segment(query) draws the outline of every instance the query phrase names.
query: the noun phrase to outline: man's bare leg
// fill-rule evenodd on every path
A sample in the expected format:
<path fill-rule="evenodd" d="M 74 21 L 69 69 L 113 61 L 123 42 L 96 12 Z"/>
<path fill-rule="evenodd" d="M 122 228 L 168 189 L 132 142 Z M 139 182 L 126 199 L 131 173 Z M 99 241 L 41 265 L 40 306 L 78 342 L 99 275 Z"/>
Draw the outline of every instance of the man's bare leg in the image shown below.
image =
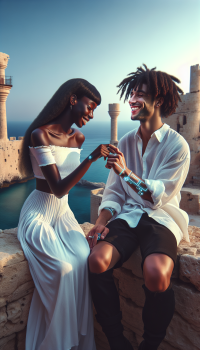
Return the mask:
<path fill-rule="evenodd" d="M 169 256 L 162 254 L 151 254 L 145 259 L 143 267 L 143 274 L 145 282 L 143 286 L 145 293 L 146 298 L 142 316 L 144 325 L 144 340 L 140 346 L 138 350 L 156 350 L 161 342 L 164 338 L 166 333 L 167 328 L 170 323 L 174 313 L 175 303 L 173 290 L 171 289 L 171 285 L 170 281 L 174 266 L 174 262 Z"/>
<path fill-rule="evenodd" d="M 90 272 L 98 274 L 107 271 L 108 269 L 112 269 L 120 259 L 120 255 L 116 248 L 111 244 L 105 241 L 101 241 L 93 248 L 91 253 L 89 257 L 89 266 Z"/>
<path fill-rule="evenodd" d="M 90 256 L 89 257 L 89 273 L 90 287 L 95 308 L 97 313 L 96 317 L 108 339 L 111 349 L 112 350 L 134 350 L 129 342 L 123 335 L 123 327 L 121 323 L 121 315 L 119 297 L 112 275 L 113 271 L 113 268 L 120 259 L 120 255 L 117 249 L 111 244 L 105 241 L 104 242 L 100 242 L 93 248 Z"/>

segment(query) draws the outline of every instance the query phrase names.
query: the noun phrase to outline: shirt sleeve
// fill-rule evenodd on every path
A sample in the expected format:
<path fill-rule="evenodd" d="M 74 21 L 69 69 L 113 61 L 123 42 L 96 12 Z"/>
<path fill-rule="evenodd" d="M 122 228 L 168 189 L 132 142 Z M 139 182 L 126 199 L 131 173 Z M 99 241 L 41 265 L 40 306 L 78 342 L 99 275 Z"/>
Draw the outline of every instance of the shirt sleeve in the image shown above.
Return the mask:
<path fill-rule="evenodd" d="M 125 192 L 122 186 L 120 178 L 114 171 L 115 170 L 111 169 L 108 178 L 106 185 L 106 187 L 103 194 L 102 202 L 99 208 L 98 215 L 100 214 L 101 210 L 105 208 L 106 207 L 112 207 L 116 212 L 118 214 L 120 213 L 123 205 L 125 201 Z"/>
<path fill-rule="evenodd" d="M 146 200 L 143 200 L 145 207 L 150 207 L 151 209 L 155 209 L 163 207 L 166 204 L 174 197 L 179 193 L 184 183 L 188 173 L 190 164 L 190 152 L 185 151 L 182 149 L 175 151 L 166 164 L 161 164 L 158 169 L 155 175 L 155 179 L 143 179 L 148 189 L 151 193 L 151 198 L 152 196 L 153 203 Z"/>

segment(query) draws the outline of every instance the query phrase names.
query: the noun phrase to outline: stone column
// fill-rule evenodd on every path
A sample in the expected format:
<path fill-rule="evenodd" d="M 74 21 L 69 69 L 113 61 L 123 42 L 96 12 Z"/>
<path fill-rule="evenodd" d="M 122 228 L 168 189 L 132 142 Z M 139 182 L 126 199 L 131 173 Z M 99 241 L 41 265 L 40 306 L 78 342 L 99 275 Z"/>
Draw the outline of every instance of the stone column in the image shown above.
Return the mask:
<path fill-rule="evenodd" d="M 6 100 L 12 86 L 10 85 L 6 85 L 5 76 L 5 70 L 7 66 L 9 57 L 9 55 L 0 52 L 0 140 L 5 141 L 9 140 L 8 139 L 7 132 L 7 127 L 6 108 Z"/>
<path fill-rule="evenodd" d="M 116 103 L 112 103 L 114 104 L 109 104 L 109 110 L 108 112 L 111 118 L 111 139 L 110 143 L 116 146 L 118 145 L 117 125 L 117 118 L 120 113 L 120 104 Z"/>
<path fill-rule="evenodd" d="M 199 64 L 195 65 L 190 67 L 190 92 L 199 92 L 200 90 L 200 71 Z"/>

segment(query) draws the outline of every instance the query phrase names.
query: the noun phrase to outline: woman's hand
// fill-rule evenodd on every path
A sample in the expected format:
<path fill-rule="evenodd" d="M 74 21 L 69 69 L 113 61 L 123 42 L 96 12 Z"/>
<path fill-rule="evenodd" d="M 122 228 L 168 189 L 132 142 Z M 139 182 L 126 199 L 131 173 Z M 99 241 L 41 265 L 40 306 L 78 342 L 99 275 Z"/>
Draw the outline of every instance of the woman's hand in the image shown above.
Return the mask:
<path fill-rule="evenodd" d="M 113 168 L 113 169 L 118 176 L 124 169 L 125 172 L 126 166 L 126 162 L 123 153 L 116 147 L 112 145 L 112 151 L 116 153 L 112 154 L 109 154 L 107 159 L 107 163 L 105 167 L 109 169 Z M 111 151 L 111 146 L 110 149 Z"/>
<path fill-rule="evenodd" d="M 109 147 L 113 146 L 109 144 L 102 144 L 98 146 L 90 155 L 90 157 L 89 155 L 91 161 L 93 162 L 102 157 L 104 157 L 104 159 L 105 161 L 108 156 L 110 152 L 110 151 Z"/>

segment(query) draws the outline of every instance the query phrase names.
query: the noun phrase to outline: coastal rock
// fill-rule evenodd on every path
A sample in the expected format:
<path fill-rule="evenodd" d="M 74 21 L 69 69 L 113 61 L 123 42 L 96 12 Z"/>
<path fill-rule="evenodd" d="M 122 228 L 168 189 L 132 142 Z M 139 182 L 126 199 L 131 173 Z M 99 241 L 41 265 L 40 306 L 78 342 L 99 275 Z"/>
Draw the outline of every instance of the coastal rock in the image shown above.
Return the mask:
<path fill-rule="evenodd" d="M 100 188 L 105 188 L 105 183 L 103 182 L 91 182 L 84 179 L 81 179 L 78 183 L 78 185 L 85 186 L 92 188 L 98 188 L 102 187 Z"/>

